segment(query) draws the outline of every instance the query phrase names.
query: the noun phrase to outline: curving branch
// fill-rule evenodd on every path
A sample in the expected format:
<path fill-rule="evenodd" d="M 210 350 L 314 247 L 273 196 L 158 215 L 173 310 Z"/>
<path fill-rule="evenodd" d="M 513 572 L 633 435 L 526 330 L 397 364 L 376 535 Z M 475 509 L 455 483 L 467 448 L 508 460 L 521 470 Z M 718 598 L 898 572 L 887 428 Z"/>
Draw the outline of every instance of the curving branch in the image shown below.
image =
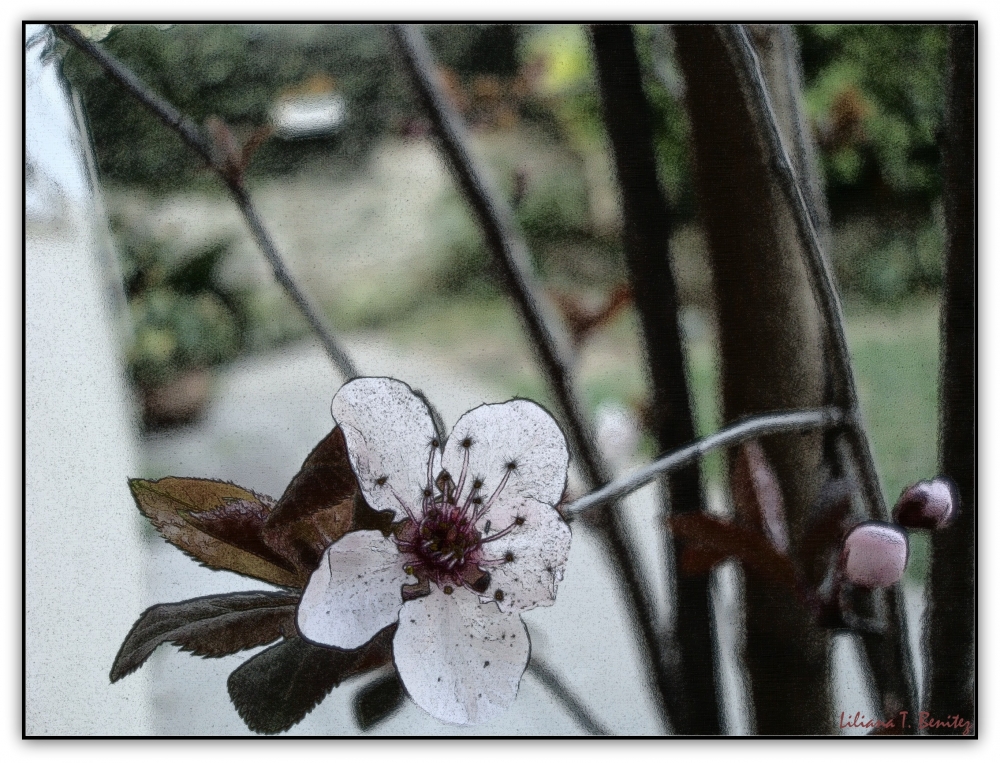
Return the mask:
<path fill-rule="evenodd" d="M 779 187 L 789 202 L 797 232 L 806 252 L 806 262 L 823 319 L 829 333 L 838 387 L 834 401 L 848 412 L 848 431 L 859 469 L 862 488 L 873 511 L 879 519 L 888 520 L 888 514 L 863 422 L 844 328 L 843 311 L 828 260 L 824 253 L 812 207 L 809 202 L 807 192 L 796 172 L 781 133 L 767 84 L 758 57 L 744 25 L 721 25 L 720 33 L 729 50 L 745 92 L 752 96 L 748 102 L 758 135 L 764 139 L 766 152 Z"/>
<path fill-rule="evenodd" d="M 441 149 L 486 238 L 486 242 L 501 270 L 509 296 L 516 305 L 553 393 L 571 447 L 579 461 L 585 481 L 593 488 L 604 484 L 610 479 L 572 390 L 570 374 L 553 329 L 558 323 L 546 319 L 539 288 L 534 283 L 529 264 L 527 247 L 515 224 L 512 212 L 489 182 L 488 177 L 468 148 L 468 139 L 462 120 L 450 104 L 435 76 L 433 59 L 421 32 L 411 25 L 392 25 L 391 33 L 423 107 L 430 119 Z M 622 574 L 619 578 L 628 608 L 639 630 L 650 663 L 651 687 L 658 696 L 657 706 L 664 726 L 671 726 L 666 704 L 672 686 L 665 651 L 652 620 L 648 591 L 639 571 L 639 564 L 625 524 L 617 512 L 609 511 L 606 520 L 595 525 Z"/>
<path fill-rule="evenodd" d="M 239 175 L 225 162 L 195 124 L 164 99 L 150 90 L 128 67 L 97 44 L 87 39 L 70 24 L 55 24 L 51 27 L 58 36 L 78 49 L 103 69 L 107 75 L 141 103 L 165 125 L 179 135 L 222 179 L 244 217 L 256 242 L 267 260 L 278 283 L 299 309 L 320 341 L 327 354 L 346 380 L 358 375 L 354 364 L 334 336 L 321 313 L 296 283 L 283 258 L 275 246 L 248 194 Z"/>
<path fill-rule="evenodd" d="M 644 467 L 578 499 L 560 507 L 564 514 L 572 516 L 601 505 L 621 498 L 641 488 L 661 475 L 683 467 L 718 449 L 732 446 L 748 440 L 779 433 L 806 431 L 812 429 L 837 427 L 843 424 L 846 418 L 843 412 L 836 408 L 819 409 L 776 413 L 753 416 L 723 428 L 713 434 L 695 441 L 656 460 Z"/>

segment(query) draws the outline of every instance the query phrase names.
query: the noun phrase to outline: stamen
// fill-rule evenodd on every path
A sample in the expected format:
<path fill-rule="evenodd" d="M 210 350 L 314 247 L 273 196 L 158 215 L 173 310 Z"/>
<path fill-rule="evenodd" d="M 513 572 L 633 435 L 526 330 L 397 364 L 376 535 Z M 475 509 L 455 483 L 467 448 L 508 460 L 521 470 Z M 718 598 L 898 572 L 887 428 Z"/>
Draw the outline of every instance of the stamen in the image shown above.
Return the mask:
<path fill-rule="evenodd" d="M 482 505 L 482 500 L 478 494 L 483 484 L 482 480 L 478 478 L 473 480 L 472 487 L 461 509 L 461 514 L 466 515 L 471 505 Z"/>
<path fill-rule="evenodd" d="M 484 544 L 491 542 L 505 536 L 518 527 L 524 524 L 523 518 L 519 517 L 517 519 L 504 529 L 488 537 L 482 538 L 481 543 Z"/>
<path fill-rule="evenodd" d="M 465 482 L 467 474 L 470 455 L 470 449 L 471 441 L 467 437 L 462 443 L 464 451 L 463 463 L 458 484 L 455 493 L 455 504 L 460 499 Z M 462 514 L 465 514 L 465 507 L 463 507 Z"/>
<path fill-rule="evenodd" d="M 411 520 L 416 523 L 418 521 L 410 509 L 404 501 L 403 501 L 393 489 L 392 493 L 395 498 L 403 509 L 404 511 Z"/>
<path fill-rule="evenodd" d="M 424 508 L 425 514 L 428 507 L 428 503 L 431 498 L 432 500 L 434 483 L 433 476 L 433 471 L 434 455 L 438 442 L 435 438 L 432 443 L 427 465 L 427 486 L 424 490 Z"/>
<path fill-rule="evenodd" d="M 500 566 L 506 563 L 506 559 L 502 558 L 497 558 L 495 559 L 482 559 L 478 562 L 478 566 L 482 568 L 486 568 L 487 567 L 491 568 L 495 567 Z"/>
<path fill-rule="evenodd" d="M 495 490 L 488 500 L 476 512 L 474 516 L 474 521 L 478 521 L 478 519 L 485 515 L 494 501 L 506 485 L 510 475 L 513 470 L 512 469 L 508 469 Z"/>

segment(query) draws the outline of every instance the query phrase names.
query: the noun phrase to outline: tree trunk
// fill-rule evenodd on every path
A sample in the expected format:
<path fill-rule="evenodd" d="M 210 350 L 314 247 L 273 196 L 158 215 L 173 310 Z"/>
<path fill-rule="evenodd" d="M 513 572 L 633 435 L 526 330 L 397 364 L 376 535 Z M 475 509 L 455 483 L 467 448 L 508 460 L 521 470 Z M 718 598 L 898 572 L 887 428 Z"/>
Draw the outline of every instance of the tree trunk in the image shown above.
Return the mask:
<path fill-rule="evenodd" d="M 930 583 L 930 611 L 927 650 L 930 662 L 926 708 L 932 718 L 945 721 L 954 714 L 975 724 L 976 704 L 975 663 L 976 603 L 976 290 L 976 27 L 967 23 L 949 29 L 949 59 L 948 90 L 944 139 L 944 189 L 946 229 L 945 284 L 942 312 L 941 443 L 941 470 L 955 481 L 962 499 L 961 511 L 953 525 L 934 534 Z M 949 734 L 961 733 L 952 728 L 940 728 L 930 733 Z"/>
<path fill-rule="evenodd" d="M 820 406 L 824 400 L 823 329 L 791 211 L 772 178 L 764 146 L 755 138 L 751 113 L 718 30 L 714 26 L 682 25 L 675 28 L 678 58 L 686 80 L 688 107 L 691 120 L 696 189 L 714 273 L 718 319 L 724 421 L 776 409 Z M 756 728 L 759 734 L 814 734 L 831 732 L 833 715 L 829 699 L 829 636 L 787 591 L 746 572 L 746 660 L 756 714 Z M 822 455 L 821 435 L 811 433 L 767 437 L 763 445 L 782 487 L 792 551 L 796 555 L 804 518 L 820 483 Z M 789 78 L 789 37 L 776 27 L 758 27 L 753 34 L 765 72 L 776 95 L 775 105 L 785 141 L 792 146 L 805 140 L 800 131 L 788 129 L 798 123 L 797 98 L 779 96 L 794 93 L 795 81 Z M 791 156 L 808 156 L 804 147 Z"/>

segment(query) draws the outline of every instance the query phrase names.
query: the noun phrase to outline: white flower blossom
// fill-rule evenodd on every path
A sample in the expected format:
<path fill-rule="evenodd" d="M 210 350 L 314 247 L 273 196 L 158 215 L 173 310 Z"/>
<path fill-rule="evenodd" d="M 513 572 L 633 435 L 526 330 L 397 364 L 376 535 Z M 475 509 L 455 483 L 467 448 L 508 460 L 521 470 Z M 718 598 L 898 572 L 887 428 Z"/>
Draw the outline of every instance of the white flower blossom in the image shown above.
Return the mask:
<path fill-rule="evenodd" d="M 397 521 L 389 538 L 377 531 L 358 531 L 344 536 L 327 549 L 303 594 L 298 612 L 298 630 L 314 643 L 345 649 L 358 648 L 392 623 L 399 622 L 393 643 L 394 663 L 412 700 L 438 719 L 470 725 L 491 719 L 512 704 L 531 649 L 520 612 L 554 603 L 558 583 L 562 579 L 570 543 L 570 529 L 555 508 L 565 490 L 568 461 L 566 441 L 554 419 L 536 403 L 524 400 L 481 406 L 463 414 L 443 448 L 427 405 L 406 384 L 389 378 L 359 378 L 340 388 L 332 403 L 333 416 L 345 436 L 350 463 L 366 500 L 374 509 L 392 511 Z"/>

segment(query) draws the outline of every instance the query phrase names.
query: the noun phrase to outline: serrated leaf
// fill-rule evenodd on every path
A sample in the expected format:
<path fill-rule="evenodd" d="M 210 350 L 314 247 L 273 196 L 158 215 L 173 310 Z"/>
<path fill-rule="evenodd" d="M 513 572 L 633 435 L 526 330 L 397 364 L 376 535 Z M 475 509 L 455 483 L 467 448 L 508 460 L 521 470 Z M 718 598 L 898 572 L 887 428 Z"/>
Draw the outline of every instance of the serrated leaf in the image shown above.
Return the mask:
<path fill-rule="evenodd" d="M 224 542 L 228 543 L 269 561 L 290 572 L 294 572 L 295 568 L 289 561 L 268 546 L 262 537 L 263 525 L 271 510 L 271 506 L 259 501 L 249 501 L 241 499 L 229 501 L 211 511 L 201 512 L 191 512 L 186 515 L 187 521 L 195 527 Z"/>
<path fill-rule="evenodd" d="M 176 603 L 154 605 L 142 613 L 126 637 L 116 657 L 110 673 L 111 683 L 116 682 L 140 667 L 160 644 L 171 643 L 198 656 L 218 657 L 270 643 L 282 637 L 296 635 L 295 618 L 298 595 L 273 592 L 241 592 L 231 594 L 207 596 Z"/>
<path fill-rule="evenodd" d="M 386 720 L 402 706 L 406 693 L 397 673 L 394 670 L 391 674 L 384 676 L 361 688 L 355 696 L 353 703 L 355 720 L 360 730 L 365 731 Z"/>
<path fill-rule="evenodd" d="M 796 583 L 796 573 L 790 559 L 779 551 L 759 532 L 753 529 L 741 527 L 703 514 L 692 513 L 673 516 L 669 518 L 670 529 L 684 544 L 680 559 L 681 572 L 690 575 L 706 574 L 710 569 L 728 558 L 736 558 L 743 562 L 752 572 L 768 579 L 794 587 Z"/>
<path fill-rule="evenodd" d="M 156 481 L 130 480 L 129 485 L 138 508 L 153 524 L 165 539 L 212 569 L 232 571 L 278 585 L 295 587 L 300 585 L 300 576 L 275 562 L 279 560 L 271 553 L 268 559 L 261 555 L 259 543 L 247 542 L 242 530 L 236 537 L 219 538 L 202 528 L 211 525 L 218 531 L 219 525 L 210 518 L 231 503 L 257 504 L 252 510 L 240 509 L 248 523 L 254 521 L 254 517 L 269 514 L 271 500 L 228 482 L 190 478 L 167 477 Z"/>
<path fill-rule="evenodd" d="M 789 546 L 788 534 L 783 497 L 777 478 L 760 443 L 755 439 L 741 444 L 733 472 L 732 482 L 734 502 L 743 514 L 759 525 L 776 549 L 787 554 Z"/>
<path fill-rule="evenodd" d="M 299 722 L 345 679 L 384 665 L 391 660 L 391 642 L 396 628 L 395 624 L 379 633 L 371 642 L 356 650 L 345 651 L 317 646 L 297 637 L 287 639 L 251 658 L 230 675 L 227 684 L 230 697 L 239 715 L 253 732 L 265 734 L 276 734 L 287 730 Z"/>
<path fill-rule="evenodd" d="M 343 435 L 339 428 L 335 428 L 311 452 L 265 521 L 262 536 L 269 547 L 289 561 L 296 571 L 298 584 L 303 587 L 317 566 L 324 550 L 353 528 L 355 496 L 359 493 L 357 482 L 351 468 Z"/>

